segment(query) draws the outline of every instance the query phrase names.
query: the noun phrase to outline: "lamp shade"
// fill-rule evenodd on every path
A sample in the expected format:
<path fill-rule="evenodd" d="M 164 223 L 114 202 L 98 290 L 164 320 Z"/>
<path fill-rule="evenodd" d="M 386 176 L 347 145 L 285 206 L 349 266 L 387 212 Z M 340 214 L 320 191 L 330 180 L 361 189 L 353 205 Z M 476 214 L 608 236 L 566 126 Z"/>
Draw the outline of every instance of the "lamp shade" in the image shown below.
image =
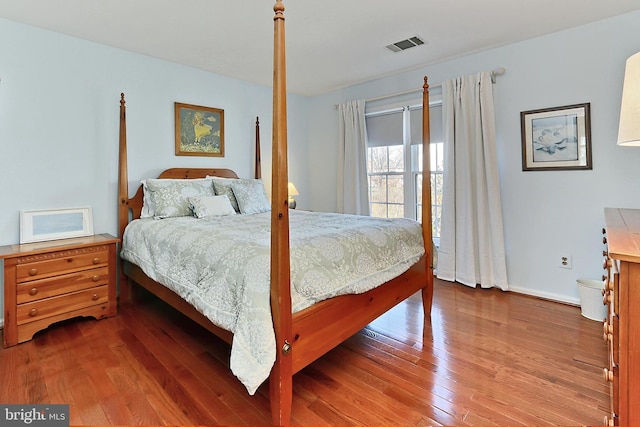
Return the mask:
<path fill-rule="evenodd" d="M 288 195 L 290 196 L 294 196 L 299 195 L 299 194 L 294 184 L 290 182 L 288 184 Z"/>
<path fill-rule="evenodd" d="M 630 56 L 626 62 L 624 82 L 621 107 L 618 138 L 617 144 L 627 146 L 640 146 L 640 52 Z"/>

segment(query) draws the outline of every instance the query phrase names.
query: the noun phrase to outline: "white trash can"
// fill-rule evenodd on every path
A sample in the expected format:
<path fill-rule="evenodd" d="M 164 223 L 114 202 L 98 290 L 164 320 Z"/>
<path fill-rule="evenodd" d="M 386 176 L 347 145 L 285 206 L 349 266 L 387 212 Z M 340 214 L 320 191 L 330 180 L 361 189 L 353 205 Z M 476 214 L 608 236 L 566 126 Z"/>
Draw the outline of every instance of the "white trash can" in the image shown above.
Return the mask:
<path fill-rule="evenodd" d="M 577 282 L 579 293 L 581 309 L 581 314 L 588 319 L 599 321 L 603 321 L 607 315 L 607 306 L 603 304 L 602 290 L 605 282 L 591 279 L 578 279 Z"/>

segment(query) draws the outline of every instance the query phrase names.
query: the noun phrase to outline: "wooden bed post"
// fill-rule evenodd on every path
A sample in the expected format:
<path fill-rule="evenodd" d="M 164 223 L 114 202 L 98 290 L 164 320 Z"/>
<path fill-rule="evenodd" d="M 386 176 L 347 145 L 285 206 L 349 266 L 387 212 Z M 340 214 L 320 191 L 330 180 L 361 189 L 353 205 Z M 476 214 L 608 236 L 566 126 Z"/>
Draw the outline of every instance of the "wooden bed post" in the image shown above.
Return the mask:
<path fill-rule="evenodd" d="M 288 182 L 286 80 L 284 6 L 281 0 L 276 0 L 274 7 L 274 59 L 273 82 L 272 195 L 271 226 L 271 307 L 276 343 L 276 360 L 270 375 L 270 400 L 273 424 L 279 426 L 288 425 L 290 421 L 292 398 L 292 359 L 291 354 L 293 341 L 291 337 L 292 325 L 290 276 Z"/>
<path fill-rule="evenodd" d="M 432 224 L 430 165 L 430 151 L 429 90 L 428 79 L 425 75 L 423 87 L 423 127 L 422 132 L 423 154 L 422 177 L 423 175 L 422 194 L 422 228 L 425 251 L 425 262 L 427 262 L 427 285 L 422 290 L 422 296 L 425 320 L 430 320 L 432 302 L 433 298 L 433 247 Z"/>
<path fill-rule="evenodd" d="M 127 152 L 126 129 L 126 118 L 125 95 L 121 92 L 120 107 L 119 144 L 119 166 L 118 189 L 119 204 L 118 215 L 118 238 L 123 239 L 124 230 L 129 221 L 128 192 L 128 175 Z M 119 266 L 120 268 L 120 285 L 119 296 L 120 302 L 130 302 L 131 298 L 131 292 L 127 277 L 124 272 L 122 259 Z"/>
<path fill-rule="evenodd" d="M 255 136 L 255 163 L 254 178 L 258 179 L 261 178 L 261 157 L 260 138 L 259 117 L 256 117 Z"/>

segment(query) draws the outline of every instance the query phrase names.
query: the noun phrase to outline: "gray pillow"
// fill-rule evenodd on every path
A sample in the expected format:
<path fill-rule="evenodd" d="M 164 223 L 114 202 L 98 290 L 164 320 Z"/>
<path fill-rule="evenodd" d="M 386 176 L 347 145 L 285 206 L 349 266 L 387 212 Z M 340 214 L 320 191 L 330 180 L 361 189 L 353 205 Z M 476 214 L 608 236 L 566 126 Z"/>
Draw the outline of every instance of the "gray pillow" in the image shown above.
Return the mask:
<path fill-rule="evenodd" d="M 215 195 L 213 196 L 191 197 L 188 198 L 191 208 L 194 214 L 197 218 L 204 218 L 214 216 L 236 215 L 236 211 L 232 207 L 228 197 L 225 195 Z"/>
<path fill-rule="evenodd" d="M 172 217 L 193 216 L 188 199 L 189 197 L 210 196 L 215 195 L 211 180 L 207 179 L 187 179 L 183 180 L 163 179 L 148 179 L 146 182 L 146 189 L 154 208 L 153 218 L 158 219 Z"/>
<path fill-rule="evenodd" d="M 253 214 L 271 211 L 271 206 L 266 194 L 266 193 L 262 179 L 255 179 L 253 180 L 237 180 L 231 183 L 231 187 L 236 198 L 239 209 L 242 214 Z"/>

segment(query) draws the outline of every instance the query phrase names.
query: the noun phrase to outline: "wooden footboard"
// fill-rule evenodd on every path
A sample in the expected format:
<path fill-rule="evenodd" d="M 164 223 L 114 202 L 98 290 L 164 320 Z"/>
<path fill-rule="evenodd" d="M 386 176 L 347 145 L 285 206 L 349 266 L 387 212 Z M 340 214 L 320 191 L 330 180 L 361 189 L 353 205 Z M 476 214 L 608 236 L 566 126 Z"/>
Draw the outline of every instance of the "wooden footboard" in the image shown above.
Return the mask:
<path fill-rule="evenodd" d="M 431 293 L 433 288 L 427 287 L 427 275 L 429 270 L 424 255 L 418 262 L 406 272 L 388 282 L 365 293 L 359 294 L 338 296 L 315 304 L 307 309 L 293 315 L 294 354 L 292 372 L 296 373 L 356 333 L 381 315 L 420 290 Z M 425 319 L 430 316 L 429 307 L 425 307 Z"/>

